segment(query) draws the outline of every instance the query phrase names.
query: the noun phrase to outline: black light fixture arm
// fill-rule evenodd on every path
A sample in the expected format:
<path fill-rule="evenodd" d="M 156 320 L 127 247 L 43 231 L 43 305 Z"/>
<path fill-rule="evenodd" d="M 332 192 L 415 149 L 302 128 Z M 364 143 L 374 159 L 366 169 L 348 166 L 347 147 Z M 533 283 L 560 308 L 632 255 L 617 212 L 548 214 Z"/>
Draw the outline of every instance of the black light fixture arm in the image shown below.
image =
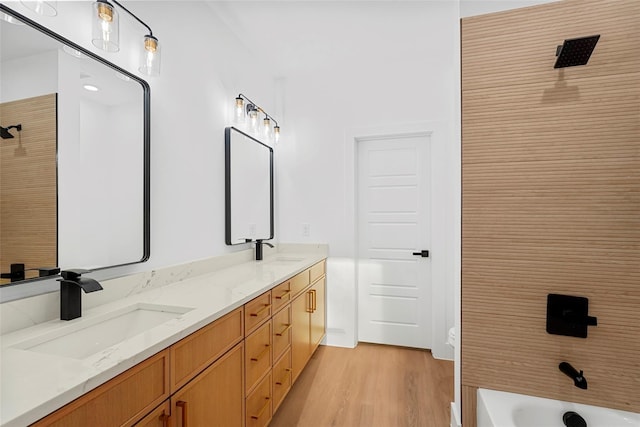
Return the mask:
<path fill-rule="evenodd" d="M 119 2 L 116 0 L 110 0 L 112 1 L 126 12 L 135 19 L 141 24 L 148 29 L 149 33 L 150 36 L 155 38 L 153 35 L 151 28 L 139 18 L 125 7 Z M 104 0 L 100 0 L 98 1 L 102 1 Z"/>
<path fill-rule="evenodd" d="M 279 126 L 276 120 L 270 115 L 261 107 L 259 106 L 253 101 L 241 93 L 238 96 L 238 98 L 241 98 L 248 102 L 247 107 L 247 109 L 250 105 L 254 107 L 258 110 L 258 111 L 266 115 L 265 119 L 266 118 L 268 118 L 274 122 L 275 126 L 279 127 Z"/>

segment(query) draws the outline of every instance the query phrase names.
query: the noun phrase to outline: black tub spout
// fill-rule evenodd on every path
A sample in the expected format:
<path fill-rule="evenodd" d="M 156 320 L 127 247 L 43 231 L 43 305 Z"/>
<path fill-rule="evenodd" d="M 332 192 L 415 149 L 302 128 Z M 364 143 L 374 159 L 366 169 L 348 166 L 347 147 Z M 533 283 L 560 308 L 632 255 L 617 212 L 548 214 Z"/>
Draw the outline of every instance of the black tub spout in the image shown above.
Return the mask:
<path fill-rule="evenodd" d="M 559 365 L 559 370 L 569 377 L 574 380 L 574 385 L 579 388 L 583 389 L 587 389 L 587 383 L 586 379 L 583 375 L 583 371 L 581 370 L 578 372 L 572 365 L 567 362 L 561 362 Z"/>

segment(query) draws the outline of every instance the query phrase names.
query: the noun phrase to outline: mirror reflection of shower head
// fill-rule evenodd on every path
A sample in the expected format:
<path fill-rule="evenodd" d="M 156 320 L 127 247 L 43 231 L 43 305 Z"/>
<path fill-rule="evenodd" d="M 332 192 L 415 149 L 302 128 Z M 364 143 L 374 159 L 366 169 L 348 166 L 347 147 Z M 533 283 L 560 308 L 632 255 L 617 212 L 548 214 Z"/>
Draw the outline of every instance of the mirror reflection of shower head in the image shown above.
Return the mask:
<path fill-rule="evenodd" d="M 12 125 L 5 128 L 5 127 L 0 126 L 0 137 L 3 139 L 9 139 L 14 138 L 14 134 L 13 136 L 9 131 L 11 129 L 16 129 L 19 133 L 22 129 L 22 125 L 20 124 L 16 124 L 18 125 Z"/>
<path fill-rule="evenodd" d="M 557 59 L 554 68 L 562 68 L 582 65 L 586 65 L 601 35 L 590 36 L 570 39 L 566 39 L 562 45 L 557 47 L 556 53 Z"/>

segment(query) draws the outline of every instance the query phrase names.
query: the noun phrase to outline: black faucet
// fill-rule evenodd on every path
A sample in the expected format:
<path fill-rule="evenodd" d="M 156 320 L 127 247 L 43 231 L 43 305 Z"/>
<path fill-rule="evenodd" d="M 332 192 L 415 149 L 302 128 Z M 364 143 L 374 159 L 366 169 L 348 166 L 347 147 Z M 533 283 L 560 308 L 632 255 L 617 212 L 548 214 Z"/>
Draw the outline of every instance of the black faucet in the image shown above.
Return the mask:
<path fill-rule="evenodd" d="M 0 273 L 0 278 L 10 279 L 11 282 L 20 281 L 25 280 L 25 264 L 21 263 L 11 263 L 10 266 L 10 273 Z"/>
<path fill-rule="evenodd" d="M 90 271 L 75 268 L 74 270 L 64 270 L 60 272 L 62 279 L 57 280 L 61 282 L 60 303 L 60 320 L 70 320 L 81 317 L 82 312 L 81 307 L 81 289 L 86 293 L 102 290 L 100 283 L 93 279 L 87 278 L 82 278 L 81 275 Z"/>
<path fill-rule="evenodd" d="M 579 372 L 574 368 L 567 362 L 561 362 L 559 365 L 559 370 L 569 377 L 573 379 L 576 387 L 583 389 L 587 389 L 587 382 L 583 375 L 583 371 L 581 369 Z"/>
<path fill-rule="evenodd" d="M 255 241 L 255 250 L 256 248 L 255 255 L 255 260 L 262 260 L 263 258 L 263 250 L 262 245 L 265 244 L 271 248 L 275 247 L 273 245 L 267 242 L 263 242 L 262 238 Z"/>

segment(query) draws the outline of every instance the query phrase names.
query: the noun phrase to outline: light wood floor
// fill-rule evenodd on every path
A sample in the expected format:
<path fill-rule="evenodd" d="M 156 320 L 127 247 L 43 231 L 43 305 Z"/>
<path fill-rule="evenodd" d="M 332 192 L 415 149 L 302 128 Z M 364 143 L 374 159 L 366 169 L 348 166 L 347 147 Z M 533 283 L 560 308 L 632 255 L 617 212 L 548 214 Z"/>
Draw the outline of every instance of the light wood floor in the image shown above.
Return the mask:
<path fill-rule="evenodd" d="M 322 427 L 326 426 L 345 427 L 400 427 L 409 426 L 432 427 L 446 427 L 450 425 L 450 403 L 453 399 L 453 362 L 435 360 L 429 351 L 360 343 L 355 349 L 320 346 L 274 416 L 269 427 Z"/>

